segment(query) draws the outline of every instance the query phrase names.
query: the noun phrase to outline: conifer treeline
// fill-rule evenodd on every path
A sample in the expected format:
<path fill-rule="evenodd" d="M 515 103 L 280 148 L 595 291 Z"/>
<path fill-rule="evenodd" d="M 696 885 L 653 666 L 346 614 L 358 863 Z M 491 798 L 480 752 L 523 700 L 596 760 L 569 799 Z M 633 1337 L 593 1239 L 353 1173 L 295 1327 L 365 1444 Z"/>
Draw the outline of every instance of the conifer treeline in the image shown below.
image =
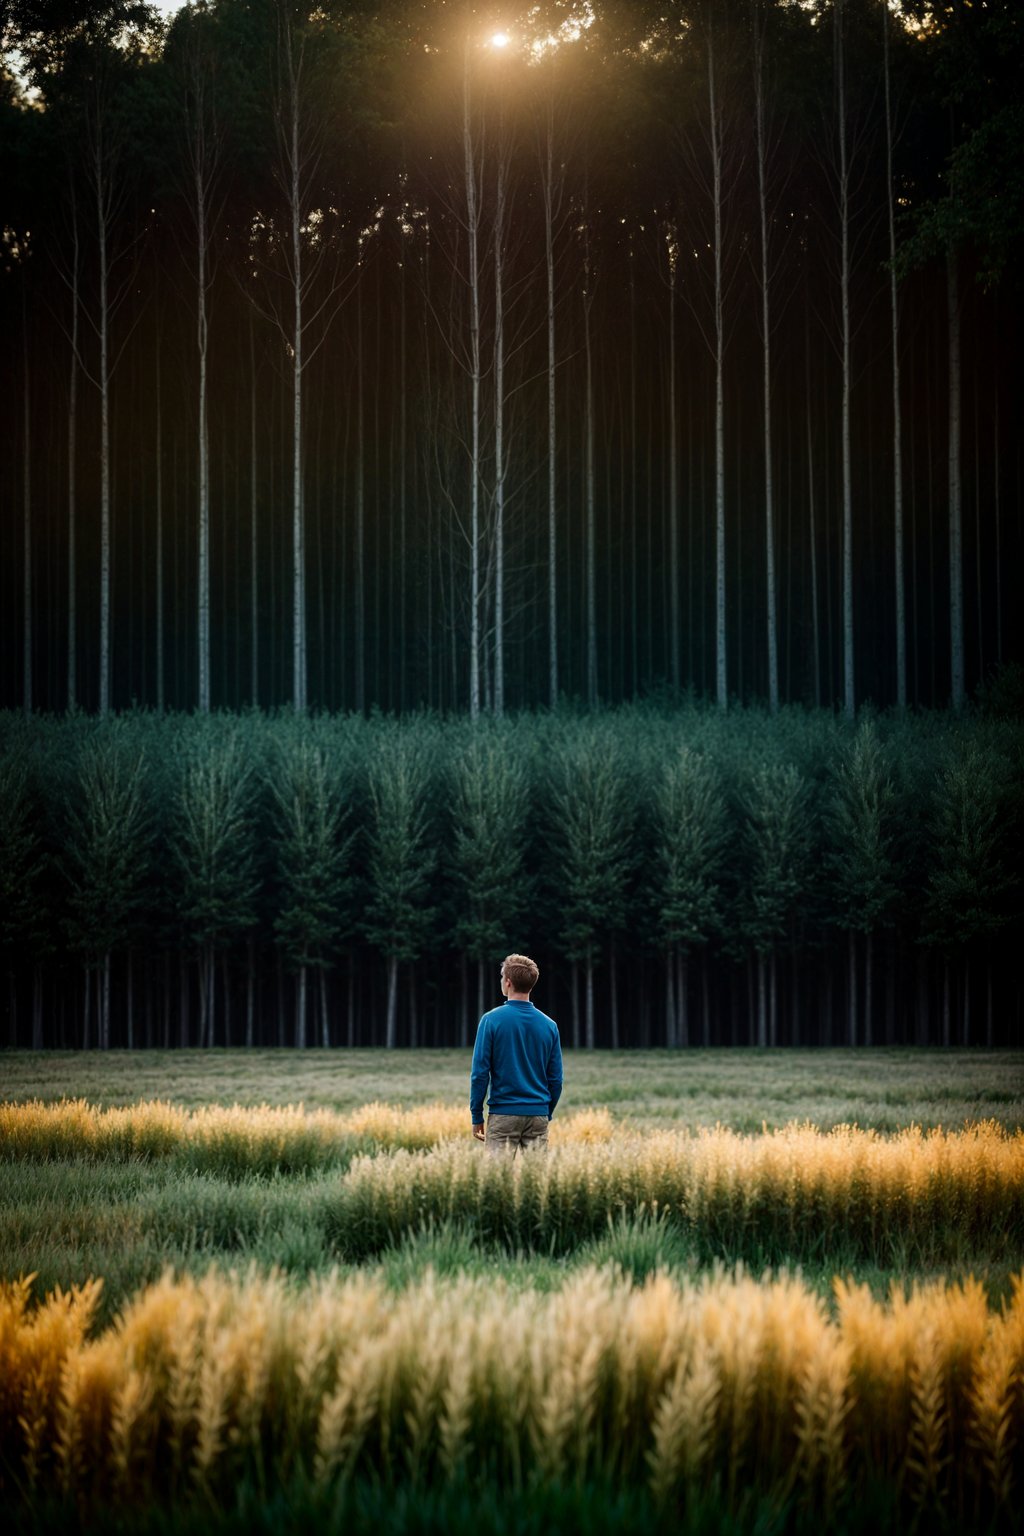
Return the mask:
<path fill-rule="evenodd" d="M 0 716 L 0 906 L 9 1041 L 26 1046 L 253 1044 L 467 1045 L 480 1011 L 497 1003 L 497 961 L 512 948 L 536 954 L 543 975 L 538 998 L 572 1045 L 1020 1043 L 1022 990 L 1016 952 L 1022 903 L 1021 724 L 992 714 L 865 717 L 854 727 L 825 713 L 623 708 L 492 721 L 267 715 L 77 717 L 66 721 Z"/>
<path fill-rule="evenodd" d="M 486 17 L 445 5 L 290 7 L 277 0 L 227 0 L 186 8 L 163 30 L 144 5 L 20 1 L 4 10 L 2 368 L 0 523 L 2 698 L 7 707 L 124 707 L 523 708 L 567 695 L 614 702 L 666 686 L 748 701 L 958 703 L 1020 640 L 1007 574 L 1020 560 L 1019 294 L 1003 274 L 1014 261 L 1020 30 L 1009 3 L 887 10 L 876 0 L 715 0 L 715 4 L 564 6 L 501 17 L 511 42 L 496 50 Z"/>

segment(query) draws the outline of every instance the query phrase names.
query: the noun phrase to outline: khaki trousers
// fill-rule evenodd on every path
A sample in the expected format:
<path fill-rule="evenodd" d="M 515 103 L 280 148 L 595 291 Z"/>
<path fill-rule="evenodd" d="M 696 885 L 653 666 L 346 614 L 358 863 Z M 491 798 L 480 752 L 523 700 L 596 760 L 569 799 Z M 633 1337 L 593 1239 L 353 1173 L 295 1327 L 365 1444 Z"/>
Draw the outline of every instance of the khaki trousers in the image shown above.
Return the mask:
<path fill-rule="evenodd" d="M 490 1114 L 487 1119 L 485 1137 L 485 1150 L 495 1155 L 507 1154 L 514 1157 L 517 1151 L 547 1150 L 549 1123 L 547 1116 L 506 1115 Z"/>

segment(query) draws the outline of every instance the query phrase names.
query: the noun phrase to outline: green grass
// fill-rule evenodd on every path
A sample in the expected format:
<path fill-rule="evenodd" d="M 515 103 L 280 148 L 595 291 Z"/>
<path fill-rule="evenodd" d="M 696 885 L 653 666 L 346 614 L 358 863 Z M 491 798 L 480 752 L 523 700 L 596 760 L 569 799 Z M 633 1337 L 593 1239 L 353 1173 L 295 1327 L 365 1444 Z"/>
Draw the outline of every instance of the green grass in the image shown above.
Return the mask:
<path fill-rule="evenodd" d="M 7 1527 L 28 1536 L 65 1536 L 74 1531 L 86 1536 L 308 1536 L 313 1530 L 323 1536 L 445 1536 L 472 1531 L 473 1536 L 615 1536 L 787 1536 L 822 1536 L 821 1511 L 751 1493 L 734 1498 L 734 1507 L 726 1511 L 717 1489 L 680 1505 L 657 1506 L 645 1490 L 598 1483 L 541 1485 L 509 1491 L 480 1480 L 439 1488 L 356 1481 L 325 1492 L 300 1484 L 268 1491 L 243 1481 L 227 1507 L 212 1505 L 208 1499 L 185 1499 L 168 1509 L 115 1509 L 83 1515 L 61 1504 L 42 1505 Z M 1024 1517 L 1011 1510 L 1002 1521 L 968 1526 L 939 1507 L 929 1505 L 908 1521 L 907 1509 L 886 1486 L 867 1488 L 832 1512 L 826 1527 L 831 1536 L 982 1536 L 1009 1536 L 1024 1529 Z"/>
<path fill-rule="evenodd" d="M 81 1161 L 0 1163 L 0 1279 L 33 1274 L 36 1295 L 102 1275 L 101 1323 L 109 1321 L 133 1293 L 170 1269 L 198 1275 L 210 1267 L 282 1269 L 298 1280 L 333 1270 L 375 1269 L 396 1289 L 421 1278 L 429 1267 L 438 1275 L 501 1273 L 515 1287 L 554 1290 L 581 1266 L 614 1264 L 639 1283 L 658 1268 L 689 1274 L 720 1264 L 740 1264 L 755 1275 L 794 1267 L 827 1300 L 836 1274 L 854 1276 L 882 1297 L 893 1282 L 980 1277 L 994 1305 L 1010 1294 L 1012 1275 L 1024 1268 L 1024 1237 L 1008 1241 L 1005 1232 L 980 1241 L 948 1222 L 919 1237 L 855 1234 L 822 1245 L 812 1228 L 792 1237 L 740 1224 L 721 1234 L 686 1228 L 669 1216 L 642 1209 L 581 1217 L 579 1236 L 540 1244 L 496 1237 L 487 1227 L 487 1213 L 472 1213 L 461 1219 L 425 1212 L 391 1231 L 382 1222 L 369 1231 L 346 1203 L 344 1183 L 336 1171 L 265 1177 L 192 1174 L 158 1163 L 115 1165 Z"/>
<path fill-rule="evenodd" d="M 825 1253 L 813 1228 L 788 1241 L 759 1228 L 704 1234 L 647 1209 L 592 1215 L 573 1240 L 544 1248 L 498 1241 L 476 1220 L 421 1212 L 401 1230 L 378 1229 L 352 1245 L 343 1166 L 268 1173 L 190 1168 L 173 1159 L 115 1162 L 75 1157 L 47 1162 L 5 1158 L 0 1145 L 0 1279 L 34 1272 L 37 1294 L 100 1274 L 105 1282 L 97 1324 L 109 1323 L 132 1294 L 167 1270 L 198 1275 L 211 1267 L 281 1269 L 297 1281 L 334 1269 L 374 1271 L 394 1291 L 433 1275 L 498 1276 L 516 1290 L 551 1292 L 585 1265 L 612 1265 L 639 1284 L 657 1270 L 692 1276 L 724 1262 L 761 1275 L 794 1268 L 829 1302 L 835 1275 L 853 1276 L 882 1297 L 893 1284 L 977 1275 L 995 1305 L 1010 1293 L 1012 1275 L 1024 1268 L 1024 1232 L 967 1235 L 967 1225 L 947 1220 L 925 1242 L 889 1232 L 884 1243 L 836 1240 Z M 911 1123 L 952 1128 L 985 1117 L 1014 1130 L 1024 1125 L 1024 1054 L 1008 1052 L 739 1052 L 566 1053 L 565 1110 L 607 1106 L 616 1121 L 637 1129 L 722 1124 L 743 1133 L 805 1120 L 826 1127 L 853 1122 L 889 1133 Z M 306 1532 L 438 1533 L 471 1528 L 480 1536 L 527 1536 L 581 1530 L 617 1536 L 640 1529 L 691 1536 L 772 1536 L 820 1529 L 820 1511 L 751 1500 L 724 1513 L 715 1498 L 668 1510 L 655 1507 L 643 1490 L 580 1485 L 564 1488 L 419 1487 L 371 1482 L 340 1485 L 327 1496 L 308 1487 L 240 1487 L 229 1507 L 198 1503 L 188 1489 L 166 1509 L 92 1511 L 86 1518 L 58 1502 L 15 1511 L 15 1529 L 42 1535 L 81 1529 L 113 1536 L 199 1536 L 199 1532 Z M 0 1054 L 0 1099 L 80 1097 L 109 1108 L 157 1097 L 190 1107 L 211 1104 L 298 1103 L 347 1112 L 375 1098 L 407 1107 L 467 1098 L 468 1052 L 258 1051 Z M 887 1487 L 837 1510 L 829 1530 L 856 1536 L 907 1529 L 904 1508 Z M 916 1530 L 949 1534 L 940 1510 L 928 1510 Z"/>
<path fill-rule="evenodd" d="M 724 1125 L 745 1133 L 794 1121 L 811 1121 L 823 1128 L 850 1122 L 888 1132 L 912 1123 L 951 1128 L 980 1119 L 994 1119 L 1011 1128 L 1024 1127 L 1024 1053 L 1014 1050 L 761 1051 L 745 1049 L 608 1052 L 565 1051 L 564 1109 L 607 1106 L 616 1118 L 638 1127 Z M 436 1100 L 468 1103 L 470 1052 L 449 1049 L 387 1052 L 379 1050 L 219 1050 L 0 1053 L 0 1098 L 10 1100 L 81 1098 L 106 1107 L 159 1098 L 189 1107 L 207 1104 L 293 1104 L 349 1111 L 375 1099 L 408 1107 Z"/>

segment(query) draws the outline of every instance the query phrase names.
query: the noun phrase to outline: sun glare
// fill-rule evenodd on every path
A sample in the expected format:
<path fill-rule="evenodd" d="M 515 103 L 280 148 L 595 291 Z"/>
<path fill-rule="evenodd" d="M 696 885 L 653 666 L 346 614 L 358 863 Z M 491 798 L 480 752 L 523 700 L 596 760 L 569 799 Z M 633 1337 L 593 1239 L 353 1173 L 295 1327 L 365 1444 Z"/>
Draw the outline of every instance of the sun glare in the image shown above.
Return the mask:
<path fill-rule="evenodd" d="M 491 44 L 494 48 L 501 49 L 507 47 L 510 41 L 509 35 L 506 32 L 500 31 L 492 35 Z"/>

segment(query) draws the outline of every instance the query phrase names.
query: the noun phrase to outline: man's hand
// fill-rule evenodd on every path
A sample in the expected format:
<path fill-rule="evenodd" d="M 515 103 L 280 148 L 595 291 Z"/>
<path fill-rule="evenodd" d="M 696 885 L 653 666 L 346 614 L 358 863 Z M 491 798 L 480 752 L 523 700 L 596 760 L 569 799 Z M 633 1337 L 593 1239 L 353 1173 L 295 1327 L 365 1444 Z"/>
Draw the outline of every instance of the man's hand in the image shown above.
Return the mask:
<path fill-rule="evenodd" d="M 472 1128 L 474 1138 L 481 1141 L 485 1141 L 485 1127 L 483 1123 L 478 1124 L 474 1124 Z"/>

